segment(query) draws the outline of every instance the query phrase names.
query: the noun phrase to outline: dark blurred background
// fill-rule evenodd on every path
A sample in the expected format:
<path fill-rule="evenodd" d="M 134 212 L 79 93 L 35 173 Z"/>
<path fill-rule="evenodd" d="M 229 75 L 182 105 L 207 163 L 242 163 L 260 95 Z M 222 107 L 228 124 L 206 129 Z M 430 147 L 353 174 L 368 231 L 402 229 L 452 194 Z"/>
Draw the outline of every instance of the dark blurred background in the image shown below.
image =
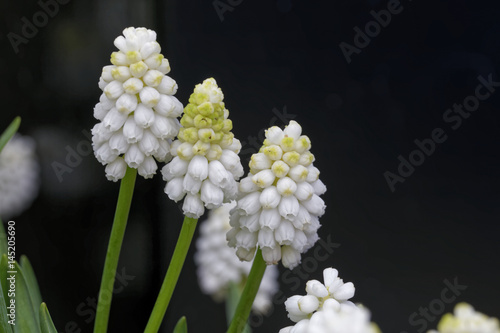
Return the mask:
<path fill-rule="evenodd" d="M 495 1 L 448 1 L 402 0 L 398 7 L 395 0 L 265 1 L 234 0 L 208 1 L 149 0 L 145 1 L 93 0 L 63 0 L 38 30 L 14 47 L 8 36 L 23 36 L 22 27 L 50 1 L 1 1 L 0 91 L 2 106 L 0 125 L 3 129 L 17 114 L 24 118 L 20 132 L 35 138 L 41 166 L 42 185 L 40 195 L 29 210 L 17 217 L 17 252 L 29 255 L 36 271 L 45 301 L 60 332 L 91 332 L 92 300 L 97 294 L 119 186 L 105 179 L 104 169 L 92 155 L 83 154 L 77 165 L 59 179 L 53 169 L 54 162 L 64 164 L 69 151 L 88 144 L 87 133 L 96 122 L 92 111 L 101 93 L 97 84 L 103 66 L 108 65 L 114 39 L 127 26 L 143 26 L 156 30 L 162 51 L 172 65 L 171 77 L 180 85 L 176 96 L 185 104 L 195 84 L 214 76 L 224 93 L 236 136 L 244 143 L 242 158 L 246 164 L 265 128 L 295 119 L 312 141 L 316 163 L 328 188 L 320 237 L 340 244 L 326 260 L 317 262 L 317 267 L 295 271 L 288 278 L 300 278 L 300 287 L 289 279 L 280 281 L 282 295 L 304 294 L 306 280 L 321 277 L 322 269 L 333 265 L 345 281 L 353 281 L 357 290 L 354 300 L 366 305 L 384 332 L 418 332 L 435 327 L 442 312 L 451 311 L 456 302 L 466 301 L 488 315 L 500 316 L 499 222 L 500 92 L 493 93 L 455 130 L 442 119 L 447 110 L 475 93 L 479 75 L 499 82 L 500 38 L 500 5 Z M 177 239 L 183 215 L 163 192 L 164 183 L 159 174 L 152 180 L 138 180 L 119 268 L 127 284 L 114 296 L 109 332 L 143 332 Z M 193 259 L 193 245 L 166 317 L 163 332 L 170 332 L 180 315 L 187 315 L 190 332 L 224 332 L 225 324 L 224 308 L 202 294 L 198 286 Z M 406 159 L 417 147 L 413 141 L 429 138 L 435 128 L 443 128 L 448 138 L 403 182 L 398 182 L 393 193 L 383 175 L 387 171 L 397 174 L 400 154 Z M 385 10 L 389 7 L 398 11 L 380 31 L 373 30 L 366 46 L 351 54 L 349 64 L 338 45 L 343 42 L 354 45 L 355 27 L 365 31 L 365 25 L 374 19 L 370 12 Z M 290 324 L 280 298 L 271 317 L 254 318 L 254 332 L 275 332 Z M 439 305 L 445 279 L 468 287 L 442 311 Z M 411 315 L 432 304 L 437 314 L 415 324 L 422 316 Z"/>

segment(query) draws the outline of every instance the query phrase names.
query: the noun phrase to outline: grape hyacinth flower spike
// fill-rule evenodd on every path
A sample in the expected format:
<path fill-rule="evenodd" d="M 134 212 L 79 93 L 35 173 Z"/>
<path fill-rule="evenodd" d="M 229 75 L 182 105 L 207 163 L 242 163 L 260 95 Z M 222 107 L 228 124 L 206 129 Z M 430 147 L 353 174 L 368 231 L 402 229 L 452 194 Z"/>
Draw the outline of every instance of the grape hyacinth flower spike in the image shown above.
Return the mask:
<path fill-rule="evenodd" d="M 238 188 L 236 181 L 243 175 L 243 169 L 238 154 L 241 148 L 241 142 L 231 133 L 232 123 L 228 118 L 229 113 L 223 102 L 224 95 L 214 79 L 210 78 L 197 85 L 189 99 L 189 103 L 185 108 L 181 123 L 182 127 L 179 132 L 178 139 L 172 143 L 171 153 L 174 157 L 162 170 L 163 178 L 167 181 L 165 192 L 171 200 L 177 202 L 184 199 L 183 206 L 184 214 L 188 217 L 198 219 L 204 212 L 204 207 L 211 209 L 218 208 L 224 203 L 236 199 Z"/>
<path fill-rule="evenodd" d="M 254 257 L 257 248 L 262 249 L 262 255 L 267 264 L 277 264 L 281 259 L 284 266 L 292 269 L 300 263 L 302 254 L 312 247 L 318 239 L 317 231 L 320 227 L 319 218 L 324 214 L 326 206 L 320 196 L 326 191 L 326 187 L 319 179 L 319 170 L 313 165 L 314 157 L 310 151 L 311 141 L 307 136 L 303 135 L 301 126 L 296 121 L 292 121 L 282 130 L 274 125 L 265 132 L 266 138 L 262 147 L 257 154 L 252 155 L 250 163 L 250 173 L 240 181 L 239 188 L 241 194 L 236 208 L 232 212 L 231 221 L 232 229 L 226 234 L 229 246 L 237 248 L 237 254 L 241 260 L 251 261 Z"/>
<path fill-rule="evenodd" d="M 94 110 L 94 117 L 101 121 L 92 128 L 94 154 L 99 162 L 106 166 L 105 172 L 108 179 L 116 182 L 125 176 L 127 166 L 138 170 L 138 174 L 146 178 L 152 178 L 158 168 L 156 162 L 167 162 L 170 158 L 170 143 L 178 133 L 180 126 L 177 118 L 182 114 L 183 106 L 174 95 L 177 90 L 177 83 L 167 75 L 170 71 L 169 61 L 162 55 L 160 46 L 156 40 L 156 33 L 150 29 L 129 27 L 123 30 L 123 36 L 116 37 L 114 44 L 119 50 L 111 54 L 111 65 L 104 67 L 99 82 L 99 87 L 103 92 Z"/>

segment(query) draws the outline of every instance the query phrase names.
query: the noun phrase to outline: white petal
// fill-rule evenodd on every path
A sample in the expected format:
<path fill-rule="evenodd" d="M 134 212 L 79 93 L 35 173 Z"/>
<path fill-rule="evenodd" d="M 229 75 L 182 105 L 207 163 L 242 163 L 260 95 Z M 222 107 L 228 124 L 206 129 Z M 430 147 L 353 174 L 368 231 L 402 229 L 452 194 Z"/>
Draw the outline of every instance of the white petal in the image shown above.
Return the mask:
<path fill-rule="evenodd" d="M 183 210 L 184 214 L 188 217 L 197 219 L 201 217 L 202 216 L 204 212 L 204 208 L 203 203 L 200 198 L 198 194 L 192 194 L 188 193 L 185 198 L 184 201 L 183 206 Z"/>
<path fill-rule="evenodd" d="M 301 203 L 312 215 L 321 216 L 325 213 L 326 206 L 323 201 L 318 195 L 314 194 L 311 199 L 306 201 L 302 201 Z"/>
<path fill-rule="evenodd" d="M 145 105 L 149 107 L 153 107 L 159 102 L 160 98 L 160 93 L 155 89 L 151 87 L 145 87 L 140 91 L 139 95 L 142 103 Z"/>
<path fill-rule="evenodd" d="M 283 130 L 285 136 L 291 137 L 295 140 L 297 140 L 301 134 L 302 133 L 302 129 L 300 125 L 295 121 L 291 120 L 287 126 L 285 127 L 284 132 Z"/>
<path fill-rule="evenodd" d="M 123 159 L 123 158 L 118 157 L 112 162 L 107 165 L 105 169 L 107 179 L 115 182 L 123 178 L 125 175 L 127 169 L 127 165 Z"/>
<path fill-rule="evenodd" d="M 138 168 L 143 162 L 145 158 L 144 154 L 138 146 L 137 144 L 132 144 L 124 156 L 125 162 L 132 168 Z"/>
<path fill-rule="evenodd" d="M 274 238 L 274 233 L 272 229 L 266 227 L 262 227 L 258 233 L 258 241 L 259 247 L 263 248 L 264 247 L 274 248 L 274 247 L 278 246 Z"/>
<path fill-rule="evenodd" d="M 158 140 L 152 132 L 148 130 L 145 130 L 143 134 L 143 138 L 139 141 L 138 145 L 141 150 L 146 156 L 150 156 L 152 155 L 158 150 L 159 146 Z"/>
<path fill-rule="evenodd" d="M 314 190 L 314 193 L 317 195 L 321 195 L 325 193 L 327 189 L 324 183 L 319 179 L 318 180 L 314 182 L 311 184 Z"/>
<path fill-rule="evenodd" d="M 302 182 L 297 184 L 297 189 L 294 194 L 297 199 L 302 201 L 309 200 L 312 196 L 314 194 L 314 190 L 312 186 L 307 182 Z"/>
<path fill-rule="evenodd" d="M 228 185 L 231 176 L 221 163 L 217 160 L 213 160 L 215 161 L 211 161 L 208 165 L 208 178 L 215 184 L 216 184 L 220 187 L 224 187 Z"/>
<path fill-rule="evenodd" d="M 297 188 L 297 184 L 291 178 L 287 177 L 282 177 L 284 178 L 279 179 L 276 186 L 278 191 L 281 195 L 285 197 L 287 196 L 291 196 L 296 192 Z"/>
<path fill-rule="evenodd" d="M 281 260 L 281 247 L 279 246 L 274 246 L 274 248 L 266 247 L 262 248 L 262 254 L 263 258 L 269 266 L 270 265 L 274 265 L 278 264 L 279 260 Z"/>
<path fill-rule="evenodd" d="M 221 156 L 220 161 L 228 171 L 229 171 L 233 170 L 239 163 L 241 165 L 240 159 L 238 155 L 232 151 L 225 149 L 224 149 Z"/>
<path fill-rule="evenodd" d="M 349 282 L 344 284 L 331 295 L 337 300 L 340 301 L 344 301 L 349 299 L 354 296 L 355 292 L 355 288 L 353 284 L 354 283 Z"/>
<path fill-rule="evenodd" d="M 323 275 L 324 283 L 327 289 L 330 289 L 331 287 L 338 277 L 338 272 L 336 269 L 332 268 L 328 268 L 323 271 Z"/>
<path fill-rule="evenodd" d="M 142 164 L 138 167 L 138 173 L 146 179 L 152 178 L 156 173 L 157 167 L 157 165 L 154 159 L 155 158 L 148 156 L 150 157 L 146 157 Z"/>
<path fill-rule="evenodd" d="M 256 247 L 257 242 L 257 233 L 255 232 L 251 232 L 243 228 L 239 230 L 239 231 L 236 235 L 236 241 L 237 247 L 242 248 L 249 250 Z"/>
<path fill-rule="evenodd" d="M 259 230 L 260 230 L 260 225 L 259 221 L 260 217 L 260 214 L 252 214 L 254 215 L 242 216 L 241 216 L 239 220 L 241 227 L 245 227 L 246 228 L 251 232 L 255 232 Z"/>
<path fill-rule="evenodd" d="M 205 156 L 197 155 L 195 155 L 189 164 L 187 173 L 194 179 L 204 181 L 208 176 L 208 161 Z"/>
<path fill-rule="evenodd" d="M 141 140 L 143 136 L 144 129 L 143 128 L 138 126 L 135 121 L 134 116 L 129 116 L 123 126 L 123 134 L 126 138 L 128 143 L 135 143 Z"/>
<path fill-rule="evenodd" d="M 108 99 L 110 99 L 114 100 L 121 96 L 124 92 L 124 90 L 121 82 L 114 80 L 116 81 L 111 81 L 104 89 L 104 93 Z"/>
<path fill-rule="evenodd" d="M 259 202 L 260 192 L 254 192 L 245 196 L 239 200 L 237 206 L 240 210 L 240 214 L 247 215 L 252 215 L 258 212 L 261 207 Z"/>
<path fill-rule="evenodd" d="M 276 177 L 272 171 L 268 169 L 259 172 L 252 177 L 252 181 L 258 186 L 262 188 L 264 188 L 268 187 L 272 185 Z"/>
<path fill-rule="evenodd" d="M 143 80 L 146 85 L 152 87 L 156 87 L 161 84 L 163 77 L 164 79 L 164 74 L 157 70 L 151 69 L 153 70 L 148 70 L 144 76 L 143 75 Z"/>
<path fill-rule="evenodd" d="M 113 153 L 113 154 L 120 155 L 125 153 L 128 149 L 129 145 L 126 138 L 122 133 L 122 131 L 117 131 L 110 137 L 109 141 L 109 145 Z"/>
<path fill-rule="evenodd" d="M 281 216 L 285 218 L 285 219 L 292 220 L 298 215 L 299 209 L 299 204 L 297 200 L 294 196 L 291 196 L 287 197 L 283 197 L 278 207 Z"/>
<path fill-rule="evenodd" d="M 171 180 L 167 182 L 167 184 L 165 188 L 165 192 L 171 200 L 177 202 L 183 198 L 186 192 L 184 191 L 183 186 L 183 178 L 179 177 L 178 178 L 174 178 Z"/>
<path fill-rule="evenodd" d="M 282 262 L 284 266 L 290 269 L 294 268 L 300 263 L 301 259 L 300 252 L 296 250 L 290 246 L 284 245 L 286 246 L 282 246 Z"/>
<path fill-rule="evenodd" d="M 313 312 L 317 310 L 319 306 L 319 301 L 317 297 L 312 295 L 308 295 L 301 297 L 298 301 L 298 305 L 300 310 L 303 312 L 308 314 Z"/>
<path fill-rule="evenodd" d="M 122 127 L 127 119 L 127 115 L 120 112 L 115 108 L 112 108 L 106 115 L 104 118 L 102 122 L 106 129 L 113 132 L 116 131 Z"/>
<path fill-rule="evenodd" d="M 137 125 L 143 128 L 147 128 L 151 126 L 153 123 L 155 119 L 155 115 L 153 110 L 149 107 L 141 103 L 140 103 L 134 112 L 134 119 Z"/>
<path fill-rule="evenodd" d="M 265 135 L 268 140 L 273 144 L 279 145 L 284 135 L 283 131 L 278 127 L 277 126 L 273 126 L 265 131 Z"/>
<path fill-rule="evenodd" d="M 277 229 L 281 222 L 282 222 L 282 218 L 280 214 L 279 213 L 278 209 L 274 208 L 275 209 L 263 209 L 260 214 L 259 223 L 261 227 L 266 227 L 272 230 Z"/>
<path fill-rule="evenodd" d="M 138 93 L 143 89 L 144 85 L 142 81 L 140 79 L 133 77 L 124 82 L 123 85 L 124 90 L 126 93 L 131 95 L 137 99 L 138 98 L 134 95 Z"/>
<path fill-rule="evenodd" d="M 306 291 L 307 293 L 316 297 L 321 298 L 328 296 L 328 291 L 324 285 L 320 282 L 317 280 L 309 280 L 306 284 Z"/>
<path fill-rule="evenodd" d="M 188 172 L 184 177 L 183 186 L 184 190 L 189 193 L 194 194 L 198 193 L 200 190 L 202 181 L 198 179 L 199 180 L 194 179 Z"/>
<path fill-rule="evenodd" d="M 320 173 L 318 169 L 312 165 L 311 164 L 308 168 L 308 172 L 309 171 L 306 181 L 307 179 L 307 182 L 311 183 L 319 179 L 319 177 Z"/>
<path fill-rule="evenodd" d="M 281 245 L 291 245 L 295 237 L 295 229 L 291 222 L 284 220 L 283 220 L 275 231 L 275 238 L 277 242 Z"/>
<path fill-rule="evenodd" d="M 272 186 L 265 188 L 262 192 L 259 198 L 260 204 L 261 204 L 263 208 L 276 208 L 280 202 L 281 198 L 281 196 L 275 186 Z"/>
<path fill-rule="evenodd" d="M 173 139 L 177 135 L 180 127 L 178 120 L 158 115 L 156 115 L 155 120 L 151 126 L 151 130 L 155 136 L 161 139 L 168 139 L 166 138 Z"/>
<path fill-rule="evenodd" d="M 245 261 L 252 261 L 254 258 L 256 249 L 255 247 L 251 249 L 239 248 L 237 249 L 236 253 L 240 260 Z"/>
<path fill-rule="evenodd" d="M 177 82 L 168 76 L 163 76 L 163 78 L 160 84 L 157 88 L 160 93 L 168 95 L 173 95 L 176 93 L 177 89 Z"/>
<path fill-rule="evenodd" d="M 118 98 L 116 102 L 116 106 L 117 110 L 127 115 L 136 109 L 138 104 L 137 99 L 135 96 L 127 94 L 123 94 Z"/>
<path fill-rule="evenodd" d="M 239 190 L 243 193 L 248 193 L 257 191 L 259 187 L 253 182 L 251 177 L 249 176 L 246 177 L 240 180 L 239 185 Z"/>
<path fill-rule="evenodd" d="M 222 204 L 224 195 L 222 190 L 217 186 L 213 184 L 210 180 L 206 180 L 202 182 L 201 191 L 201 199 L 205 204 L 208 209 L 213 209 L 221 206 Z"/>
<path fill-rule="evenodd" d="M 297 182 L 302 182 L 306 180 L 309 172 L 307 168 L 299 164 L 291 168 L 289 173 L 288 176 Z"/>

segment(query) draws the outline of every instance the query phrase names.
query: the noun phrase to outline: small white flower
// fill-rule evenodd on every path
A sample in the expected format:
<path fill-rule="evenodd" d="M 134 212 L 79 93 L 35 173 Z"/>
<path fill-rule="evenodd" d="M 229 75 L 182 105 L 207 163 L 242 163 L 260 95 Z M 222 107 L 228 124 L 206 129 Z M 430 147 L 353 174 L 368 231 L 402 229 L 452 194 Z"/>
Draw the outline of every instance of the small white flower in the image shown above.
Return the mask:
<path fill-rule="evenodd" d="M 229 212 L 235 204 L 231 204 L 225 204 L 219 208 L 210 211 L 208 219 L 201 224 L 200 229 L 200 236 L 196 242 L 197 251 L 195 255 L 195 261 L 198 267 L 197 271 L 199 284 L 203 292 L 210 295 L 217 301 L 223 301 L 227 296 L 231 282 L 242 288 L 247 278 L 251 268 L 251 263 L 240 261 L 236 255 L 234 249 L 227 246 L 226 241 L 226 232 L 230 229 Z M 272 304 L 272 297 L 278 290 L 278 281 L 277 283 L 278 272 L 277 267 L 268 267 L 266 270 L 253 305 L 253 309 L 261 313 L 266 313 L 270 308 Z"/>
<path fill-rule="evenodd" d="M 167 183 L 165 190 L 171 199 L 180 200 L 183 193 L 197 194 L 205 207 L 211 209 L 219 207 L 224 203 L 236 199 L 238 192 L 238 186 L 236 182 L 243 174 L 243 169 L 238 155 L 241 145 L 231 132 L 232 124 L 228 117 L 229 113 L 223 102 L 223 95 L 215 80 L 211 78 L 196 86 L 184 110 L 184 114 L 180 122 L 183 127 L 179 131 L 178 139 L 172 143 L 171 150 L 174 159 L 162 169 L 163 178 Z M 168 183 L 179 177 L 184 179 L 182 183 L 183 189 L 176 189 Z M 160 101 L 157 107 L 168 109 L 167 101 Z M 195 218 L 199 218 L 205 210 L 201 209 Z M 184 163 L 179 169 L 180 160 Z M 176 186 L 180 183 L 176 180 Z"/>
<path fill-rule="evenodd" d="M 500 327 L 499 320 L 493 317 L 489 317 L 479 312 L 475 311 L 473 307 L 466 303 L 458 303 L 454 309 L 454 314 L 448 313 L 443 316 L 438 324 L 438 330 L 427 331 L 430 333 L 500 333 Z"/>
<path fill-rule="evenodd" d="M 283 130 L 275 126 L 266 131 L 266 139 L 263 146 L 258 153 L 253 155 L 249 164 L 250 168 L 250 173 L 240 181 L 239 188 L 241 194 L 233 214 L 248 216 L 256 215 L 261 229 L 256 229 L 254 224 L 242 224 L 233 226 L 234 231 L 228 234 L 228 242 L 238 248 L 238 242 L 231 241 L 231 237 L 238 237 L 239 232 L 255 234 L 253 238 L 244 238 L 255 240 L 253 244 L 247 242 L 243 251 L 236 252 L 242 255 L 239 259 L 246 260 L 253 257 L 247 252 L 260 247 L 263 251 L 264 259 L 269 264 L 277 264 L 275 257 L 279 251 L 273 250 L 276 246 L 281 247 L 280 251 L 284 267 L 292 269 L 300 263 L 301 255 L 315 244 L 318 238 L 317 231 L 320 226 L 318 218 L 324 214 L 325 206 L 324 201 L 318 196 L 326 191 L 324 183 L 318 183 L 319 171 L 311 164 L 315 157 L 309 152 L 311 146 L 308 137 L 300 134 L 302 130 L 298 122 L 293 121 Z M 252 218 L 248 221 L 257 220 Z"/>
<path fill-rule="evenodd" d="M 128 28 L 113 42 L 119 51 L 111 53 L 112 64 L 103 68 L 99 86 L 103 93 L 94 109 L 94 117 L 101 121 L 93 128 L 93 145 L 96 158 L 104 165 L 114 165 L 106 168 L 106 175 L 109 180 L 116 181 L 124 177 L 123 162 L 129 167 L 138 169 L 138 173 L 145 178 L 152 178 L 157 169 L 156 161 L 163 162 L 170 160 L 170 144 L 179 131 L 180 125 L 176 118 L 182 113 L 183 105 L 173 96 L 178 88 L 176 82 L 166 75 L 170 70 L 168 62 L 163 56 L 154 31 L 143 28 Z"/>
<path fill-rule="evenodd" d="M 39 167 L 35 153 L 35 143 L 31 138 L 17 134 L 4 146 L 0 154 L 0 217 L 4 219 L 8 219 L 21 213 L 29 207 L 37 195 L 39 188 Z"/>
<path fill-rule="evenodd" d="M 361 306 L 358 306 L 346 300 L 354 295 L 354 286 L 350 283 L 343 283 L 342 279 L 338 279 L 338 271 L 332 268 L 328 268 L 323 271 L 324 279 L 324 284 L 316 280 L 311 280 L 307 282 L 306 287 L 307 296 L 296 295 L 289 298 L 285 301 L 285 305 L 288 316 L 292 321 L 297 323 L 293 326 L 286 327 L 280 330 L 280 333 L 293 332 L 316 333 L 381 333 L 376 325 L 370 322 L 370 315 L 368 311 Z M 336 296 L 341 293 L 340 297 Z"/>

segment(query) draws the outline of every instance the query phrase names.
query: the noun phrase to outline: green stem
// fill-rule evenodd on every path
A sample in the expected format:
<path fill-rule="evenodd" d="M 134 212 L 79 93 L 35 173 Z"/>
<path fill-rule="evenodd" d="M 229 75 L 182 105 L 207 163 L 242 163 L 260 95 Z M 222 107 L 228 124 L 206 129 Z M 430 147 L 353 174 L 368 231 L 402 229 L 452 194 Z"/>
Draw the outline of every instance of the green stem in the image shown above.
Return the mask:
<path fill-rule="evenodd" d="M 226 298 L 226 317 L 228 326 L 229 326 L 233 317 L 238 304 L 238 302 L 241 296 L 242 291 L 240 286 L 232 282 L 231 281 L 229 288 L 229 292 Z M 251 329 L 247 323 L 243 332 L 244 333 L 252 333 Z"/>
<path fill-rule="evenodd" d="M 134 190 L 136 177 L 137 173 L 137 169 L 127 168 L 125 176 L 121 182 L 117 205 L 106 256 L 99 295 L 95 324 L 94 329 L 94 333 L 105 333 L 107 329 L 116 271 L 123 239 L 126 227 Z"/>
<path fill-rule="evenodd" d="M 197 219 L 185 217 L 175 249 L 159 294 L 148 322 L 144 332 L 147 333 L 156 333 L 159 329 L 167 309 L 180 274 L 196 228 Z"/>
<path fill-rule="evenodd" d="M 257 251 L 249 276 L 236 310 L 235 314 L 227 333 L 241 333 L 245 327 L 256 295 L 266 268 L 266 264 L 262 256 L 260 248 Z"/>

